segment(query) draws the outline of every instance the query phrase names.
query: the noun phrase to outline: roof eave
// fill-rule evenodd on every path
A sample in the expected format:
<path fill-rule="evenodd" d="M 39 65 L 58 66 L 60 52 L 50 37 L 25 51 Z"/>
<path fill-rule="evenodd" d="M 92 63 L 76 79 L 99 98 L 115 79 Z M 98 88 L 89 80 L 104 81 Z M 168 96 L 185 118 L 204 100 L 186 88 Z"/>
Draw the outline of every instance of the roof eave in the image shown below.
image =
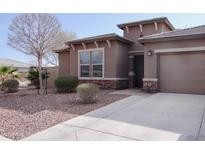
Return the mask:
<path fill-rule="evenodd" d="M 134 42 L 128 39 L 121 37 L 117 36 L 117 40 L 118 40 L 125 43 L 129 44 L 133 44 Z"/>
<path fill-rule="evenodd" d="M 165 23 L 168 24 L 166 25 L 170 27 L 172 31 L 176 29 L 175 28 L 171 22 L 167 19 L 166 18 Z"/>
<path fill-rule="evenodd" d="M 65 49 L 59 49 L 53 50 L 53 52 L 58 53 L 65 52 L 69 51 L 69 48 Z"/>
<path fill-rule="evenodd" d="M 140 43 L 144 43 L 155 42 L 162 42 L 166 41 L 179 40 L 194 39 L 201 38 L 205 38 L 205 34 L 197 34 L 195 35 L 184 35 L 180 36 L 168 37 L 157 38 L 147 39 L 138 39 Z"/>
<path fill-rule="evenodd" d="M 133 44 L 133 41 L 130 40 L 119 36 L 111 36 L 113 37 L 108 37 L 95 39 L 91 39 L 85 40 L 87 39 L 83 40 L 71 41 L 66 42 L 67 45 L 73 44 L 73 45 L 77 44 L 86 43 L 91 43 L 97 41 L 97 42 L 109 40 L 117 40 L 127 44 Z"/>
<path fill-rule="evenodd" d="M 175 30 L 175 28 L 168 19 L 169 18 L 165 17 L 163 18 L 162 18 L 158 20 L 154 21 L 155 20 L 151 21 L 149 21 L 145 22 L 147 21 L 139 22 L 133 22 L 121 24 L 116 25 L 118 26 L 118 28 L 123 29 L 127 26 L 134 26 L 140 24 L 148 24 L 154 22 L 164 22 L 172 29 L 170 30 Z"/>

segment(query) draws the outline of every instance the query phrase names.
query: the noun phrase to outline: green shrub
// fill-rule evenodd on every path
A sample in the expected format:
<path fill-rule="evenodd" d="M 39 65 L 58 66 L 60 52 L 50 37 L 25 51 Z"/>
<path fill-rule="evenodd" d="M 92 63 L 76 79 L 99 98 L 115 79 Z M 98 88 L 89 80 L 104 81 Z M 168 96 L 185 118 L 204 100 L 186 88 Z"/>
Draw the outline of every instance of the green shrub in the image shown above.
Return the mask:
<path fill-rule="evenodd" d="M 77 92 L 81 103 L 93 103 L 95 102 L 97 98 L 97 94 L 99 91 L 99 89 L 97 85 L 88 83 L 83 83 L 85 84 L 80 84 L 77 88 Z"/>
<path fill-rule="evenodd" d="M 73 76 L 59 76 L 61 77 L 57 77 L 55 80 L 55 85 L 57 89 L 57 92 L 62 93 L 70 92 L 74 90 L 76 88 L 78 81 L 77 77 Z"/>
<path fill-rule="evenodd" d="M 31 85 L 33 85 L 37 87 L 38 89 L 39 87 L 39 73 L 37 69 L 38 68 L 31 68 L 28 73 L 27 78 L 28 79 L 31 81 Z M 44 79 L 49 78 L 49 73 L 47 72 L 48 73 L 42 72 L 42 75 L 41 73 L 43 81 Z"/>
<path fill-rule="evenodd" d="M 13 93 L 18 91 L 19 83 L 17 80 L 13 79 L 9 80 L 7 80 L 2 83 L 3 91 L 6 93 Z"/>

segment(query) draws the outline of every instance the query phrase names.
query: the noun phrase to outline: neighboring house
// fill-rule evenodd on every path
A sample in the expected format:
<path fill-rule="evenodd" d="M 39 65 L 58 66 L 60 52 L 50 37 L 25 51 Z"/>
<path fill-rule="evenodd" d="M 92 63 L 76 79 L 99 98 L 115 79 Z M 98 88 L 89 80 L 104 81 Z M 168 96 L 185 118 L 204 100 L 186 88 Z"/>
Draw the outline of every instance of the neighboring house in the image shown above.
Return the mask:
<path fill-rule="evenodd" d="M 67 47 L 65 46 L 61 49 L 54 50 L 59 54 L 59 75 L 73 75 L 78 76 L 80 82 L 90 82 L 98 84 L 105 88 L 124 88 L 143 87 L 144 90 L 149 91 L 174 92 L 187 93 L 205 94 L 205 26 L 201 26 L 184 29 L 178 29 L 176 30 L 166 17 L 160 17 L 147 20 L 121 24 L 117 26 L 123 30 L 123 37 L 119 36 L 116 34 L 109 34 L 92 37 L 66 42 Z"/>
<path fill-rule="evenodd" d="M 4 58 L 0 58 L 0 66 L 10 66 L 18 69 L 18 72 L 23 73 L 25 73 L 29 71 L 30 65 L 26 63 L 10 59 Z"/>

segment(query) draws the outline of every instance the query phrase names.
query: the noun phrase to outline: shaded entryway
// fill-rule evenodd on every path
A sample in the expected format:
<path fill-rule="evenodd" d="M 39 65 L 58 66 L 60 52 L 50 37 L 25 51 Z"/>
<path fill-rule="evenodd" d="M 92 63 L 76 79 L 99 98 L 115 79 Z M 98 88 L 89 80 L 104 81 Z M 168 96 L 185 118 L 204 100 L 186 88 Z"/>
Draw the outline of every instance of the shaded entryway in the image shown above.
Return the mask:
<path fill-rule="evenodd" d="M 134 69 L 133 69 L 135 74 L 134 79 L 134 87 L 141 88 L 142 88 L 143 84 L 143 81 L 142 80 L 144 76 L 144 55 L 138 55 L 134 56 Z"/>

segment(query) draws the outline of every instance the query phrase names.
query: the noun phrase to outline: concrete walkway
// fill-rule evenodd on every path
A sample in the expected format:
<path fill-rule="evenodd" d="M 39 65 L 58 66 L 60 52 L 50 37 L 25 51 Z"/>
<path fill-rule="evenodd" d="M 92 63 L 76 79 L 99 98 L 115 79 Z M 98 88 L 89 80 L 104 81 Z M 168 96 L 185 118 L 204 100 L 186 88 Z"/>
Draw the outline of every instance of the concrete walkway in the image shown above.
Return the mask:
<path fill-rule="evenodd" d="M 150 93 L 146 93 L 141 90 L 143 89 L 136 88 L 132 88 L 134 89 L 129 88 L 129 89 L 116 90 L 116 91 L 110 93 L 112 94 L 127 95 L 131 96 L 135 95 L 140 96 L 147 96 L 147 97 L 152 95 L 154 95 Z"/>
<path fill-rule="evenodd" d="M 149 140 L 205 140 L 205 120 L 203 120 L 205 105 L 205 96 L 201 95 L 173 94 L 160 93 L 150 96 L 132 96 L 86 114 L 70 120 L 33 135 L 22 140 L 85 140 Z"/>

